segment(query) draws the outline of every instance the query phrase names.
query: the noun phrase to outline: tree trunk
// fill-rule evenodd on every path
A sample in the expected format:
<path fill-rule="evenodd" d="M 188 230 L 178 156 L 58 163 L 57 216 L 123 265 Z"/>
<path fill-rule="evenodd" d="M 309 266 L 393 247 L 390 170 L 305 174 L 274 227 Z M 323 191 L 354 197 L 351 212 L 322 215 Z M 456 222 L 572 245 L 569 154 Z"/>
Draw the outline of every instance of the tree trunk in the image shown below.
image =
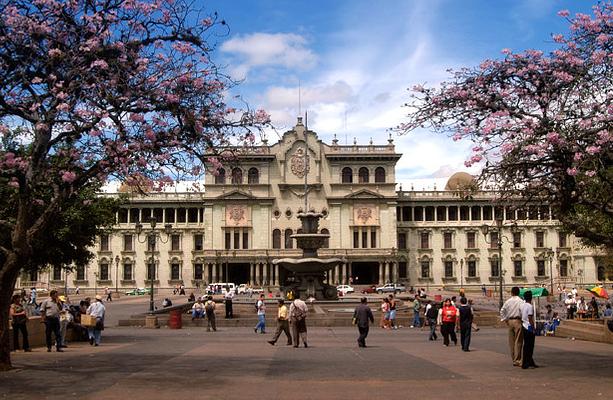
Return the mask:
<path fill-rule="evenodd" d="M 15 258 L 13 256 L 2 265 L 0 265 L 0 371 L 5 371 L 11 369 L 9 330 L 9 310 L 14 289 L 19 270 L 11 260 Z"/>

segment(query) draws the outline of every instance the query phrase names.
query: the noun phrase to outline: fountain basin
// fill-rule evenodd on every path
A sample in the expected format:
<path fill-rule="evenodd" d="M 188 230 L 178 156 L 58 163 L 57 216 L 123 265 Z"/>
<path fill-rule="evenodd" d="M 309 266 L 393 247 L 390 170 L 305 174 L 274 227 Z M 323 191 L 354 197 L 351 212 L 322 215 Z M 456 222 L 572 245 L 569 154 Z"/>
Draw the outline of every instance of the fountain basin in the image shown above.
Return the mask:
<path fill-rule="evenodd" d="M 302 258 L 298 259 L 292 258 L 273 259 L 272 263 L 281 265 L 288 270 L 295 273 L 322 273 L 327 271 L 346 261 L 339 258 L 330 258 L 326 259 L 314 258 Z"/>

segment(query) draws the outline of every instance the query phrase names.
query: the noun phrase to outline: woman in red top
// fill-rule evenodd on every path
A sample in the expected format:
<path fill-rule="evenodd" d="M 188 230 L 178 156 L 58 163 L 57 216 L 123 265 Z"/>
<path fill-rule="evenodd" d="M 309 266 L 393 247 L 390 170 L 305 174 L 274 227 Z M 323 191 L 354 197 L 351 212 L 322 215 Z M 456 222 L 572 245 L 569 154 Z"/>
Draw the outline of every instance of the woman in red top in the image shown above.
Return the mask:
<path fill-rule="evenodd" d="M 439 311 L 439 320 L 438 322 L 441 326 L 441 333 L 443 336 L 444 342 L 444 346 L 449 346 L 449 337 L 454 343 L 454 345 L 457 345 L 457 337 L 455 331 L 459 324 L 459 310 L 451 304 L 451 300 L 447 297 L 444 302 L 443 307 Z"/>

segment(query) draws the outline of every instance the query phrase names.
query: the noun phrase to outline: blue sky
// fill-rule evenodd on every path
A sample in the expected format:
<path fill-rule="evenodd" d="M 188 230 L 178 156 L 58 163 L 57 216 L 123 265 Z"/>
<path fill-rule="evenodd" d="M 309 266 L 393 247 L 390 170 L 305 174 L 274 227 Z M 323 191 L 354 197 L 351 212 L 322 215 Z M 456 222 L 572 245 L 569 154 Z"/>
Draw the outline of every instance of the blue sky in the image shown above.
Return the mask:
<path fill-rule="evenodd" d="M 593 3 L 589 1 L 534 0 L 468 0 L 388 1 L 346 0 L 342 1 L 214 0 L 206 2 L 206 11 L 217 11 L 230 27 L 230 36 L 220 39 L 215 57 L 216 62 L 226 66 L 226 72 L 243 82 L 234 92 L 242 95 L 251 107 L 267 109 L 280 133 L 294 126 L 298 113 L 298 86 L 301 86 L 302 112 L 309 110 L 309 128 L 316 131 L 321 139 L 329 143 L 335 133 L 340 142 L 366 144 L 372 136 L 375 143 L 385 143 L 389 133 L 386 129 L 401 123 L 405 110 L 400 106 L 409 99 L 407 89 L 418 83 L 435 85 L 449 77 L 447 69 L 478 65 L 484 58 L 500 58 L 503 47 L 521 51 L 529 48 L 552 49 L 551 33 L 567 33 L 567 22 L 555 14 L 562 9 L 590 13 Z M 394 137 L 397 151 L 404 154 L 397 167 L 397 181 L 409 184 L 415 180 L 447 177 L 453 172 L 466 169 L 462 164 L 469 154 L 470 143 L 458 142 L 421 130 L 406 136 Z M 270 142 L 276 142 L 276 133 L 270 133 Z"/>

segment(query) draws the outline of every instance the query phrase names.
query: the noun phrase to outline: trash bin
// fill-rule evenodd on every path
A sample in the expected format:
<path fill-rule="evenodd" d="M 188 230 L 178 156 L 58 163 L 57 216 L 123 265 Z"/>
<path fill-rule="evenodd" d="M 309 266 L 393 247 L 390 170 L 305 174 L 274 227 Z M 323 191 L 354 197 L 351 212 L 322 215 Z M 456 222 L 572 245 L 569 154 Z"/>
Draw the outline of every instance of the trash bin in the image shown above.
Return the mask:
<path fill-rule="evenodd" d="M 487 297 L 493 297 L 493 290 L 491 289 L 487 289 Z"/>
<path fill-rule="evenodd" d="M 171 329 L 181 329 L 182 327 L 182 315 L 181 310 L 171 310 L 168 322 L 168 327 Z"/>

